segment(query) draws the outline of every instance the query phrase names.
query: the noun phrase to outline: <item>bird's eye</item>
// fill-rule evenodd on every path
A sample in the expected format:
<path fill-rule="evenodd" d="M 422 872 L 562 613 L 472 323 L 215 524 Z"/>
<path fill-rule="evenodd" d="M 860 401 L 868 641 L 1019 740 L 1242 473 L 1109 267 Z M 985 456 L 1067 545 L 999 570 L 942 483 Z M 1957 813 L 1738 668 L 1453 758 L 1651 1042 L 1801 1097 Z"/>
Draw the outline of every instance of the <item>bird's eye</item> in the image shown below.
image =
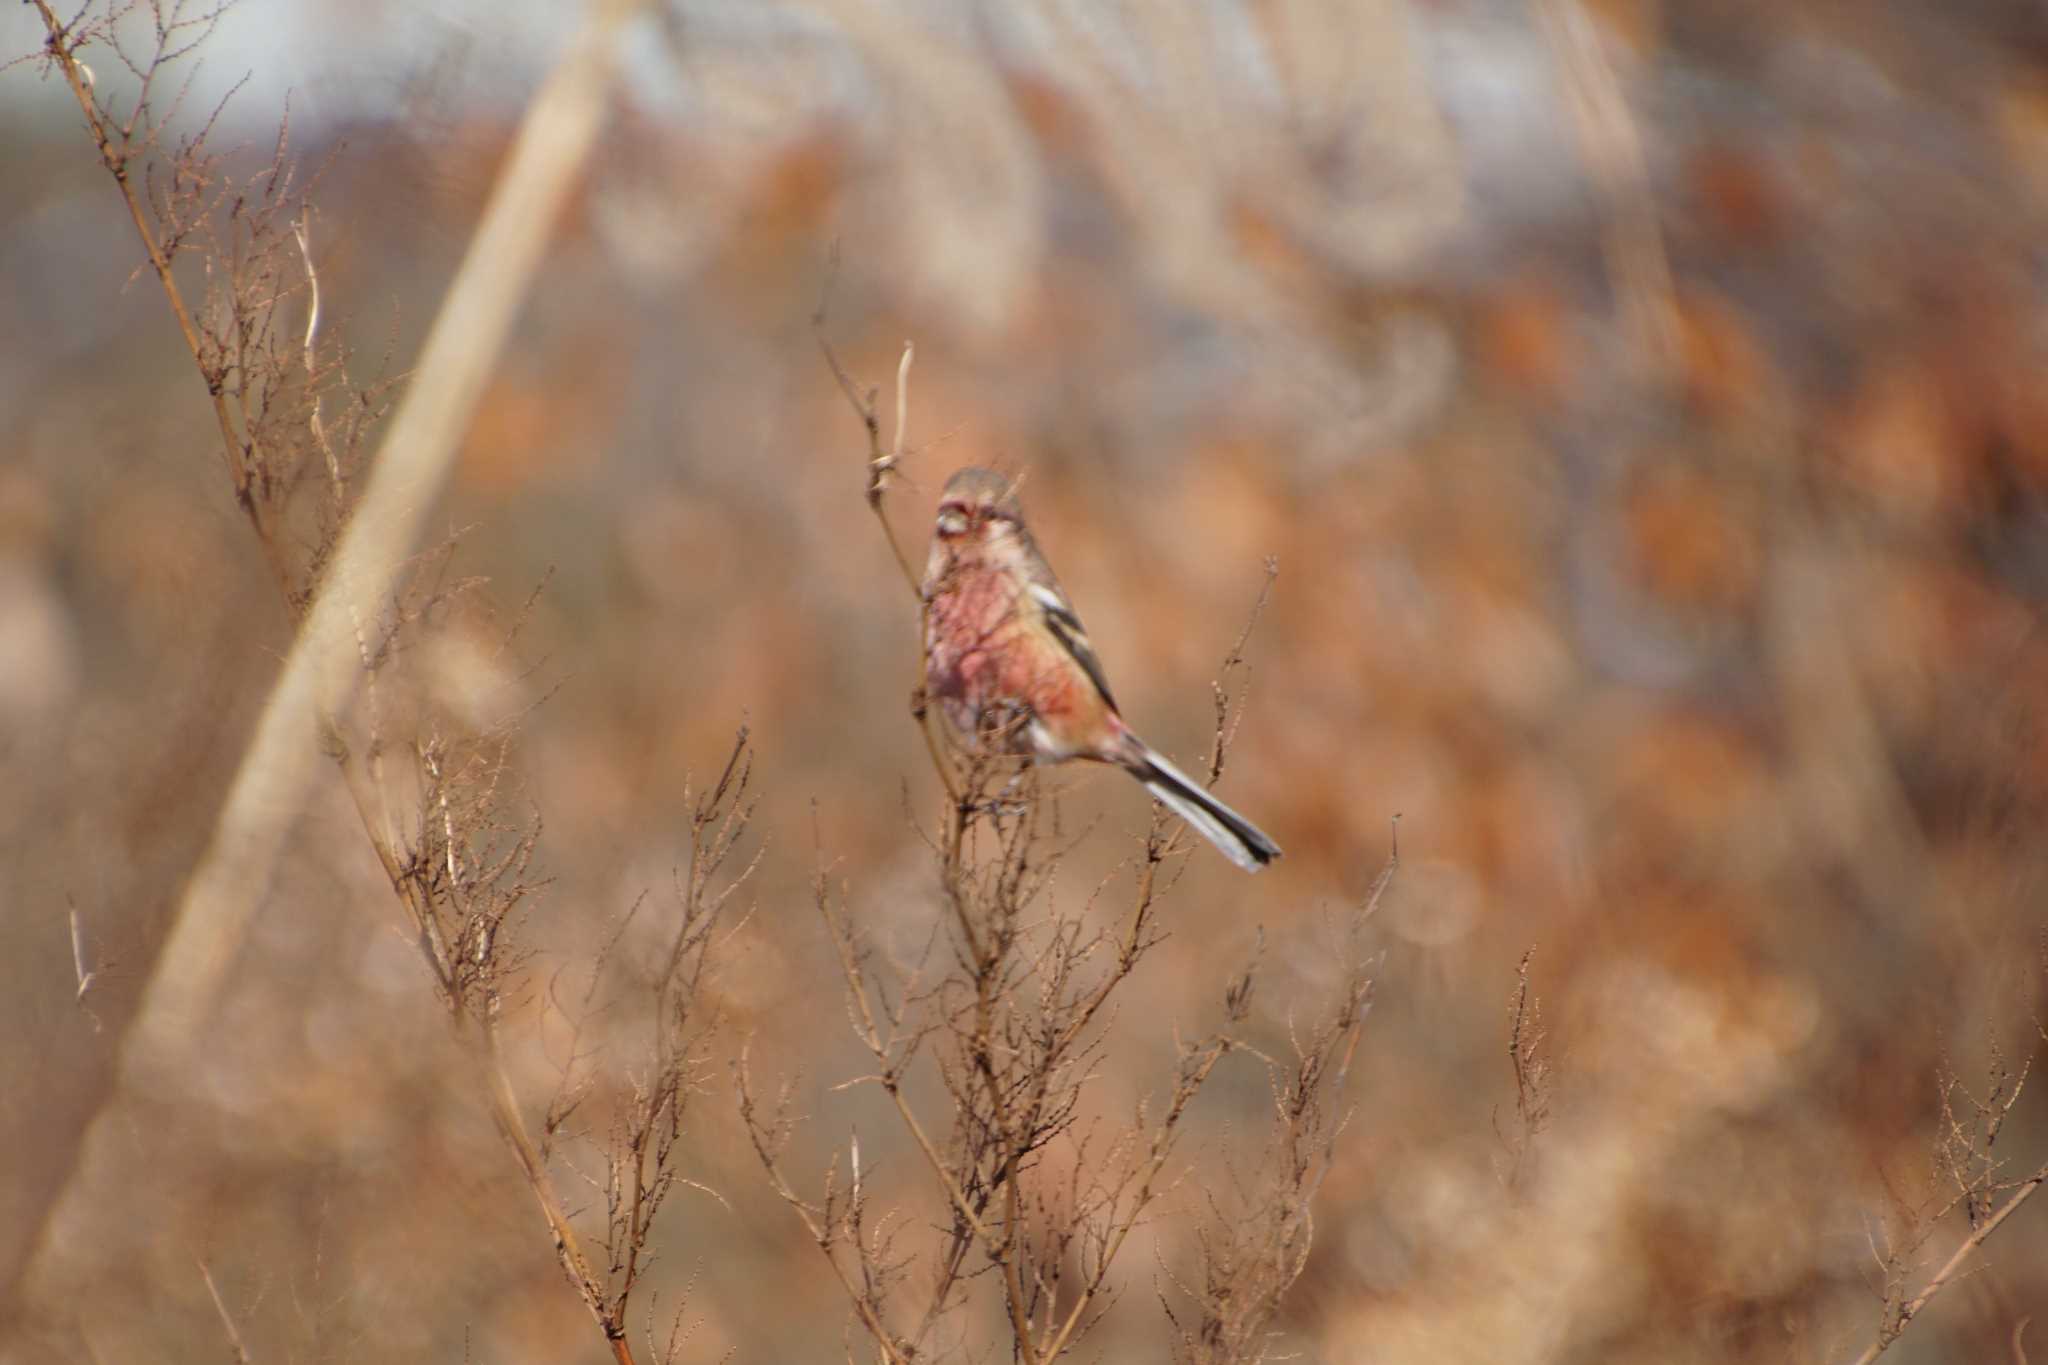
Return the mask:
<path fill-rule="evenodd" d="M 965 510 L 955 504 L 940 508 L 937 518 L 937 531 L 944 536 L 959 536 L 967 530 L 969 520 Z"/>

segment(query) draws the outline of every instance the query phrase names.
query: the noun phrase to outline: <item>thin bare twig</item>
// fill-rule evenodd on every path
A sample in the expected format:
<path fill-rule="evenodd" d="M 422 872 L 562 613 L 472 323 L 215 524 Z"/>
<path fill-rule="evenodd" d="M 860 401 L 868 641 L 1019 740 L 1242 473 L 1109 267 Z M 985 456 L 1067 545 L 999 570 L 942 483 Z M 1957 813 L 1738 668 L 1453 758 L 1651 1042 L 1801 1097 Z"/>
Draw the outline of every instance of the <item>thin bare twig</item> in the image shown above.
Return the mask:
<path fill-rule="evenodd" d="M 645 0 L 598 0 L 578 42 L 535 96 L 363 494 L 351 512 L 216 822 L 211 841 L 188 884 L 122 1050 L 123 1075 L 176 1063 L 202 1027 L 255 908 L 263 900 L 286 831 L 297 815 L 323 736 L 339 748 L 339 721 L 383 642 L 372 645 L 366 626 L 389 600 L 458 445 L 608 103 L 612 39 Z M 73 92 L 103 164 L 114 179 L 193 359 L 207 378 L 231 480 L 293 606 L 300 597 L 269 516 L 273 470 L 258 442 L 259 413 L 249 383 L 226 386 L 221 375 L 270 331 L 282 289 L 269 277 L 229 320 L 229 336 L 200 326 L 171 268 L 186 233 L 219 207 L 205 180 L 204 127 L 167 162 L 172 187 L 161 200 L 152 196 L 159 134 L 175 112 L 150 109 L 150 82 L 208 32 L 218 8 L 195 21 L 158 18 L 156 49 L 136 73 L 142 90 L 126 120 L 117 122 L 98 100 L 78 47 L 107 34 L 106 24 L 61 20 L 46 0 L 32 0 L 47 32 L 44 52 Z M 495 1049 L 495 934 L 520 893 L 483 908 L 458 903 L 463 939 L 445 936 L 421 878 L 441 877 L 447 896 L 525 862 L 532 844 L 523 841 L 494 869 L 463 866 L 452 820 L 446 822 L 440 868 L 401 855 L 382 792 L 342 752 L 343 770 L 373 846 L 413 915 L 438 985 L 455 1013 L 473 1007 L 482 1027 L 477 1056 L 495 1118 L 542 1206 L 564 1268 L 602 1324 L 617 1362 L 633 1359 L 524 1123 Z M 296 228 L 312 302 L 304 344 L 310 353 L 319 333 L 318 286 L 302 218 Z M 77 1198 L 77 1164 L 64 1190 L 52 1201 L 24 1275 L 42 1258 L 66 1197 Z M 308 419 L 337 497 L 346 490 L 315 400 Z M 275 199 L 290 182 L 282 128 L 266 194 Z M 318 374 L 308 354 L 306 383 Z"/>
<path fill-rule="evenodd" d="M 1497 1112 L 1494 1125 L 1497 1136 L 1508 1151 L 1512 1162 L 1505 1182 L 1511 1189 L 1519 1186 L 1531 1146 L 1550 1120 L 1551 1065 L 1545 1046 L 1548 1036 L 1542 1017 L 1540 1003 L 1531 987 L 1530 972 L 1535 948 L 1526 949 L 1518 964 L 1516 986 L 1511 999 L 1509 1036 L 1507 1051 L 1516 1087 L 1515 1106 L 1518 1130 L 1512 1137 L 1501 1132 Z"/>
<path fill-rule="evenodd" d="M 196 1262 L 219 1318 L 222 1323 L 236 1360 L 242 1365 L 250 1365 L 251 1359 L 236 1325 L 225 1304 L 207 1264 L 203 1259 Z"/>
<path fill-rule="evenodd" d="M 2019 1182 L 2005 1201 L 1982 1220 L 1923 1288 L 1889 1315 L 1878 1336 L 1855 1361 L 1853 1365 L 1870 1365 L 1891 1345 L 1910 1323 L 1952 1280 L 1989 1236 L 2048 1180 L 2048 1165 L 2044 1165 Z"/>
<path fill-rule="evenodd" d="M 92 1025 L 95 1033 L 103 1031 L 103 1022 L 87 1002 L 87 996 L 97 981 L 97 972 L 89 967 L 82 921 L 75 903 L 68 903 L 68 916 L 76 982 L 75 1001 Z"/>
<path fill-rule="evenodd" d="M 922 642 L 927 626 L 923 584 L 902 547 L 887 511 L 886 496 L 906 453 L 903 443 L 909 420 L 908 377 L 914 357 L 914 344 L 906 340 L 897 371 L 896 443 L 892 450 L 882 450 L 876 391 L 871 387 L 864 391 L 857 387 L 823 333 L 824 304 L 812 320 L 818 347 L 841 390 L 861 420 L 868 439 L 866 499 L 881 528 L 902 577 L 920 606 L 920 639 L 918 680 L 911 693 L 911 711 L 923 734 L 935 770 L 957 810 L 962 798 L 959 776 L 945 758 L 943 747 L 933 726 L 927 701 Z"/>
<path fill-rule="evenodd" d="M 597 6 L 579 41 L 533 101 L 462 266 L 427 339 L 420 365 L 401 403 L 367 486 L 239 769 L 208 853 L 193 876 L 143 1009 L 143 1032 L 177 1046 L 195 1031 L 268 880 L 268 870 L 310 778 L 314 717 L 340 712 L 358 674 L 353 652 L 343 647 L 352 614 L 369 615 L 385 600 L 452 459 L 578 169 L 593 141 L 606 105 L 612 36 L 638 6 L 629 0 L 607 0 Z"/>

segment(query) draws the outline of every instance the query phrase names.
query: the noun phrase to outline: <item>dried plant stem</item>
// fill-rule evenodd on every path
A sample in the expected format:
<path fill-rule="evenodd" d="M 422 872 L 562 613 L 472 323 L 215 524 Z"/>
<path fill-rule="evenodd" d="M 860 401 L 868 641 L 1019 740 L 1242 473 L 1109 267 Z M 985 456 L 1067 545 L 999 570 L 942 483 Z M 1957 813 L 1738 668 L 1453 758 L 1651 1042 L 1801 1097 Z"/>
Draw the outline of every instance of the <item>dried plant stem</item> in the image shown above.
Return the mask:
<path fill-rule="evenodd" d="M 494 1001 L 478 1003 L 456 974 L 461 970 L 457 947 L 448 942 L 417 867 L 406 864 L 396 847 L 379 839 L 370 807 L 358 805 L 373 844 L 414 927 L 415 940 L 476 1075 L 482 1080 L 486 1105 L 498 1132 L 512 1150 L 546 1223 L 560 1266 L 604 1335 L 617 1365 L 634 1365 L 621 1303 L 615 1304 L 571 1220 L 568 1207 L 553 1182 L 544 1156 L 529 1130 L 499 1046 Z M 439 794 L 436 803 L 442 826 L 442 858 L 447 894 L 459 904 L 465 899 L 461 888 L 476 881 L 477 869 L 463 867 L 457 818 L 450 808 L 441 763 L 431 752 L 422 754 L 421 763 Z M 473 919 L 472 907 L 461 904 L 465 920 Z M 487 943 L 478 950 L 488 956 Z"/>
<path fill-rule="evenodd" d="M 897 371 L 897 402 L 895 444 L 887 453 L 881 447 L 881 426 L 877 407 L 878 395 L 872 387 L 863 393 L 855 384 L 822 334 L 818 336 L 819 347 L 840 388 L 862 419 L 869 441 L 868 475 L 865 494 L 868 504 L 880 523 L 895 560 L 912 593 L 921 596 L 920 580 L 904 551 L 885 510 L 885 496 L 905 454 L 903 442 L 908 420 L 908 375 L 914 359 L 914 344 L 906 340 Z"/>
<path fill-rule="evenodd" d="M 1096 1272 L 1085 1284 L 1058 1327 L 1042 1347 L 1033 1349 L 1029 1336 L 1023 1337 L 1031 1360 L 1048 1363 L 1058 1358 L 1067 1348 L 1091 1304 L 1097 1300 L 1120 1250 L 1155 1197 L 1157 1181 L 1172 1153 L 1182 1114 L 1232 1045 L 1220 1039 L 1200 1050 L 1195 1068 L 1184 1072 L 1167 1112 L 1153 1132 L 1151 1148 L 1128 1216 L 1120 1218 L 1098 1258 Z"/>
<path fill-rule="evenodd" d="M 897 566 L 920 609 L 919 678 L 912 695 L 912 713 L 923 733 L 934 769 L 957 810 L 960 805 L 962 787 L 931 722 L 927 703 L 923 643 L 926 626 L 924 593 L 921 579 L 904 551 L 887 512 L 886 495 L 905 454 L 904 440 L 909 418 L 908 378 L 915 354 L 913 342 L 906 341 L 898 365 L 896 390 L 897 404 L 894 449 L 883 451 L 877 392 L 871 387 L 863 392 L 853 381 L 820 331 L 816 341 L 840 388 L 861 419 L 868 438 L 866 501 L 881 527 Z M 821 325 L 824 317 L 821 309 L 813 324 Z M 956 829 L 964 826 L 964 812 L 956 822 Z"/>
<path fill-rule="evenodd" d="M 208 847 L 192 875 L 122 1049 L 123 1075 L 177 1063 L 202 1026 L 269 882 L 284 837 L 300 806 L 323 742 L 339 744 L 338 720 L 350 703 L 370 649 L 364 626 L 390 597 L 441 484 L 607 108 L 613 39 L 646 0 L 598 0 L 578 41 L 534 99 L 441 311 L 359 504 L 348 510 L 347 526 L 234 778 Z M 103 163 L 114 178 L 187 345 L 205 373 L 203 341 L 132 173 L 134 124 L 113 126 L 93 97 L 90 77 L 76 55 L 77 38 L 45 0 L 31 0 L 46 29 L 45 52 L 75 96 Z M 603 1293 L 522 1119 L 495 1045 L 488 1037 L 479 1047 L 494 1117 L 539 1199 L 565 1270 L 602 1324 L 617 1361 L 632 1362 L 622 1323 L 609 1320 Z M 238 424 L 221 385 L 208 381 L 231 478 L 289 602 L 295 587 L 281 547 L 252 489 L 262 459 L 246 423 Z M 405 878 L 381 789 L 340 751 L 349 791 L 388 876 L 404 897 Z M 57 1210 L 75 1193 L 80 1160 L 46 1217 L 24 1279 L 42 1259 Z M 406 897 L 432 961 L 447 963 L 447 944 L 430 942 L 435 917 Z M 311 416 L 316 441 L 323 438 L 317 406 Z"/>
<path fill-rule="evenodd" d="M 1602 38 L 1578 0 L 1535 0 L 1546 34 L 1564 71 L 1567 97 L 1582 152 L 1612 214 L 1602 238 L 1610 280 L 1622 307 L 1634 354 L 1650 367 L 1653 378 L 1669 376 L 1679 362 L 1678 320 L 1672 272 L 1659 223 L 1641 135 L 1613 66 L 1601 46 Z"/>
<path fill-rule="evenodd" d="M 88 955 L 81 918 L 75 904 L 68 904 L 70 938 L 76 983 L 74 999 L 79 1009 L 90 1022 L 96 1034 L 103 1031 L 103 1023 L 88 1002 L 88 996 L 98 980 L 98 972 L 88 965 Z"/>
<path fill-rule="evenodd" d="M 476 235 L 424 346 L 423 356 L 373 467 L 372 474 L 265 710 L 221 813 L 212 843 L 192 878 L 137 1022 L 142 1038 L 176 1050 L 198 1030 L 268 882 L 277 851 L 310 783 L 322 718 L 340 714 L 360 674 L 350 621 L 375 615 L 392 590 L 458 445 L 604 112 L 612 36 L 637 5 L 634 0 L 603 0 L 579 41 L 533 101 Z"/>
<path fill-rule="evenodd" d="M 1898 1307 L 1873 1341 L 1855 1361 L 1853 1365 L 1871 1365 L 1903 1332 L 1910 1323 L 1953 1279 L 1986 1239 L 2048 1180 L 2048 1165 L 2044 1165 L 2018 1183 L 2009 1198 L 1980 1223 L 1922 1289 Z"/>
<path fill-rule="evenodd" d="M 572 1224 L 543 1157 L 528 1131 L 499 1050 L 495 1028 L 484 1024 L 481 1041 L 472 1043 L 479 1072 L 486 1078 L 489 1105 L 495 1125 L 516 1156 L 548 1226 L 560 1265 L 602 1330 L 617 1365 L 635 1365 L 623 1316 L 612 1311 L 603 1278 L 593 1271 L 592 1262 Z"/>
<path fill-rule="evenodd" d="M 153 228 L 150 214 L 132 176 L 130 137 L 134 129 L 111 129 L 93 97 L 91 80 L 77 56 L 67 27 L 46 0 L 30 0 L 46 30 L 44 51 L 59 70 L 80 107 L 100 159 L 115 182 L 190 353 L 205 373 L 201 335 L 171 267 L 171 258 Z M 267 523 L 263 504 L 254 494 L 254 472 L 261 464 L 254 433 L 236 422 L 225 390 L 209 382 L 210 399 L 219 429 L 223 453 L 234 491 L 281 586 L 289 592 L 292 575 L 273 527 Z"/>
<path fill-rule="evenodd" d="M 251 1365 L 251 1358 L 243 1342 L 239 1330 L 227 1308 L 209 1268 L 203 1259 L 197 1264 L 217 1314 L 222 1324 L 235 1358 L 239 1365 Z"/>
<path fill-rule="evenodd" d="M 592 141 L 604 108 L 611 36 L 638 5 L 636 0 L 603 0 L 579 43 L 534 101 L 480 227 L 428 339 L 421 362 L 322 592 L 316 599 L 237 775 L 207 856 L 196 871 L 138 1020 L 139 1032 L 172 1043 L 188 1038 L 209 1005 L 267 878 L 269 865 L 310 775 L 317 716 L 338 713 L 354 683 L 357 661 L 337 647 L 342 617 L 362 618 L 386 599 L 454 453 L 571 184 Z M 56 16 L 44 0 L 34 0 L 50 34 L 46 47 L 73 89 L 101 155 L 119 186 L 189 346 L 199 354 L 198 334 L 135 186 Z M 237 435 L 225 398 L 213 396 L 240 493 L 246 496 L 248 450 Z"/>
<path fill-rule="evenodd" d="M 962 1216 L 992 1258 L 1000 1255 L 1002 1244 L 971 1205 L 902 1090 L 900 1073 L 885 1069 L 879 1080 L 913 1139 L 939 1179 L 952 1205 Z M 888 1053 L 888 1043 L 865 985 L 865 979 L 854 943 L 830 912 L 829 890 L 820 876 L 814 891 L 839 955 L 858 1015 L 863 1042 L 879 1057 Z"/>
<path fill-rule="evenodd" d="M 833 1250 L 835 1233 L 786 1178 L 776 1153 L 766 1145 L 761 1130 L 754 1121 L 755 1109 L 748 1083 L 747 1058 L 743 1052 L 734 1069 L 741 1114 L 772 1187 L 797 1215 L 814 1243 L 818 1246 L 858 1316 L 887 1365 L 909 1365 L 906 1356 L 895 1347 L 894 1338 L 875 1311 L 869 1295 L 856 1285 Z"/>

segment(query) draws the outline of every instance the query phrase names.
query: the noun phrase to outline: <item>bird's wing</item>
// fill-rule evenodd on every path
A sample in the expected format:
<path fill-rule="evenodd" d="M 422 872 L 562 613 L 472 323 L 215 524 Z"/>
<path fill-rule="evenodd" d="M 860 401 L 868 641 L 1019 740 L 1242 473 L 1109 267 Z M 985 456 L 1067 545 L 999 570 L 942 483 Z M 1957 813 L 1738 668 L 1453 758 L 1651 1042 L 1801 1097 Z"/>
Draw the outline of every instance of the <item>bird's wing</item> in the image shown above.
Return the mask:
<path fill-rule="evenodd" d="M 1112 710 L 1118 709 L 1102 665 L 1079 618 L 1055 582 L 1033 581 L 1028 588 L 1029 595 L 1042 611 L 1050 633 L 1081 667 Z"/>

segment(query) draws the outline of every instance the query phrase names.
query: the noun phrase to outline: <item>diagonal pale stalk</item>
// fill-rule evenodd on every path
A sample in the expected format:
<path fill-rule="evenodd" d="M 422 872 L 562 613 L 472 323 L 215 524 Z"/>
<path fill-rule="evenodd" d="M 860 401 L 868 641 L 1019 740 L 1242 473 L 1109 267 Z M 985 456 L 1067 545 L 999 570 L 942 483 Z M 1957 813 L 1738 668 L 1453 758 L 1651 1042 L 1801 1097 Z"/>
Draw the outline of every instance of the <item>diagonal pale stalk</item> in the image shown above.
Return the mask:
<path fill-rule="evenodd" d="M 125 1083 L 179 1065 L 206 1025 L 224 977 L 270 887 L 278 854 L 314 779 L 314 771 L 360 681 L 360 661 L 353 620 L 377 617 L 392 595 L 455 456 L 607 108 L 615 39 L 646 0 L 596 0 L 579 38 L 534 98 L 369 477 L 243 757 L 205 852 L 189 880 L 122 1047 L 120 1074 Z M 53 37 L 48 49 L 100 137 L 86 76 L 61 42 L 55 16 L 39 4 Z M 29 1271 L 48 1254 L 50 1236 L 87 1163 L 81 1158 L 45 1216 Z M 154 264 L 156 252 L 133 188 L 117 173 Z M 159 276 L 182 322 L 187 313 L 174 279 L 160 267 Z"/>
<path fill-rule="evenodd" d="M 323 727 L 350 704 L 361 672 L 350 612 L 374 620 L 391 595 L 430 508 L 444 483 L 572 185 L 594 140 L 608 101 L 612 38 L 639 6 L 636 0 L 600 0 L 578 42 L 536 97 L 424 348 L 420 363 L 372 467 L 371 475 L 261 718 L 216 824 L 213 839 L 193 875 L 143 1001 L 132 1048 L 176 1056 L 201 1029 L 227 969 L 268 887 L 278 852 L 322 758 Z"/>
<path fill-rule="evenodd" d="M 2015 1192 L 1967 1237 L 1919 1293 L 1903 1303 L 1881 1330 L 1877 1339 L 1855 1360 L 1854 1365 L 1872 1365 L 1905 1330 L 1934 1297 L 1940 1294 L 1983 1243 L 2002 1223 L 2048 1181 L 2048 1164 L 2017 1183 Z M 2025 1357 L 2015 1346 L 2014 1357 L 2024 1362 Z"/>

